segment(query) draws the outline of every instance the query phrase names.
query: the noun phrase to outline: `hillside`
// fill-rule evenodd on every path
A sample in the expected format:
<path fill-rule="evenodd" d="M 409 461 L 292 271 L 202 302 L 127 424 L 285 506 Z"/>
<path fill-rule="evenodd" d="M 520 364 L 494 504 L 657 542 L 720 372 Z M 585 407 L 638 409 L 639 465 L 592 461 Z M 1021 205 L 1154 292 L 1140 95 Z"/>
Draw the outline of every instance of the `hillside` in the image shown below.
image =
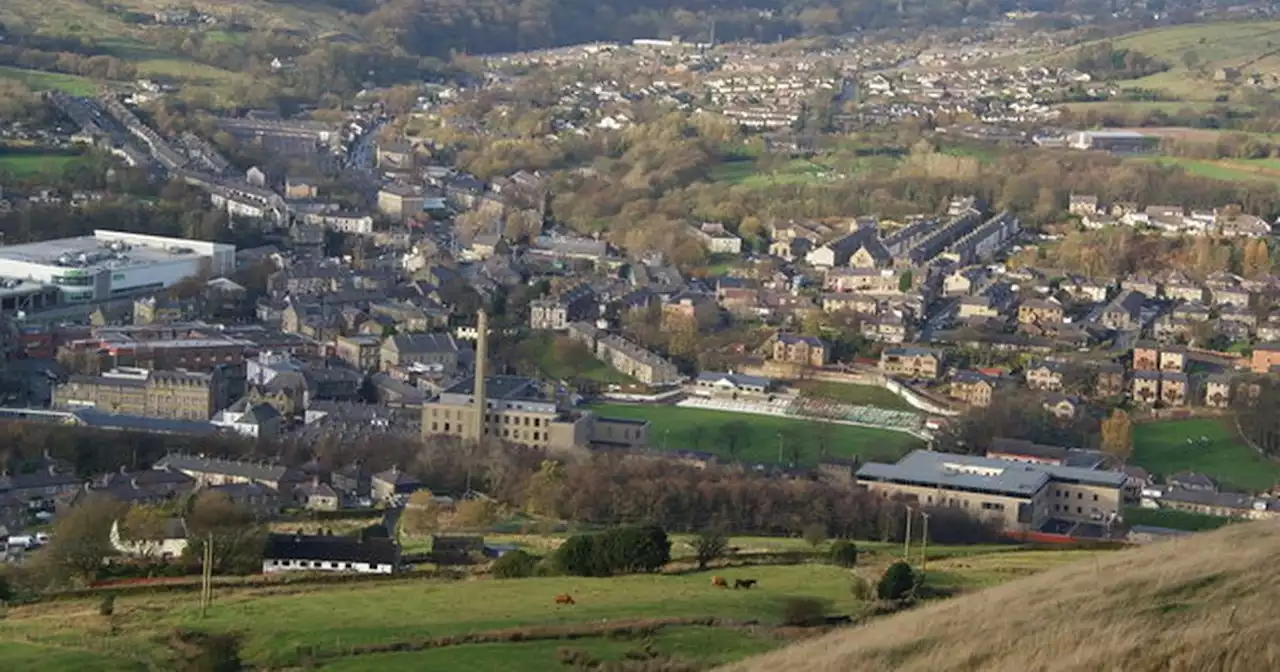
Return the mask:
<path fill-rule="evenodd" d="M 1280 21 L 1250 21 L 1183 25 L 1145 30 L 1107 40 L 1115 49 L 1130 49 L 1161 60 L 1170 66 L 1169 70 L 1145 77 L 1116 82 L 1122 88 L 1156 90 L 1185 101 L 1212 101 L 1218 96 L 1230 93 L 1237 88 L 1230 83 L 1213 81 L 1214 72 L 1222 68 L 1236 68 L 1246 75 L 1254 73 L 1280 73 Z M 1069 65 L 1075 54 L 1097 43 L 1085 43 L 1065 54 L 1052 57 L 1055 62 Z"/>
<path fill-rule="evenodd" d="M 870 670 L 943 671 L 1108 670 L 1250 671 L 1280 668 L 1280 646 L 1273 606 L 1280 597 L 1280 577 L 1273 562 L 1280 549 L 1280 522 L 1259 522 L 1115 554 L 1104 554 L 998 587 L 875 622 L 866 627 L 846 630 L 725 668 L 727 672 Z"/>
<path fill-rule="evenodd" d="M 720 590 L 711 585 L 709 572 L 687 572 L 674 565 L 670 574 L 587 578 L 558 576 L 507 580 L 446 580 L 414 576 L 381 581 L 299 583 L 306 577 L 220 577 L 208 616 L 201 619 L 190 577 L 162 592 L 139 586 L 123 586 L 110 617 L 98 614 L 99 594 L 10 606 L 0 612 L 0 670 L 15 672 L 78 668 L 100 670 L 175 669 L 173 635 L 182 628 L 236 637 L 241 658 L 254 669 L 290 669 L 313 664 L 325 669 L 382 670 L 563 671 L 558 650 L 570 646 L 606 660 L 618 660 L 650 638 L 658 650 L 704 666 L 722 664 L 778 648 L 802 633 L 775 628 L 784 598 L 809 596 L 824 603 L 829 613 L 860 615 L 871 606 L 852 595 L 848 571 L 828 564 L 807 564 L 722 567 L 714 571 L 730 580 L 751 577 L 759 582 L 753 590 Z M 975 590 L 1090 557 L 1098 551 L 1025 550 L 1010 546 L 935 546 L 930 547 L 930 588 L 949 591 Z M 882 573 L 902 546 L 896 543 L 860 542 L 859 570 L 870 577 Z M 800 551 L 810 548 L 800 539 L 738 538 L 732 542 L 743 554 Z M 507 539 L 539 553 L 552 549 L 559 539 L 524 536 Z M 676 537 L 674 552 L 687 564 L 691 549 L 685 537 Z M 555 595 L 571 593 L 577 601 L 571 608 L 554 605 Z M 632 628 L 653 630 L 651 635 L 624 637 L 614 630 Z M 569 642 L 561 637 L 567 631 L 584 635 Z M 670 619 L 701 619 L 700 623 L 672 623 Z M 759 621 L 759 627 L 740 627 L 742 620 Z"/>

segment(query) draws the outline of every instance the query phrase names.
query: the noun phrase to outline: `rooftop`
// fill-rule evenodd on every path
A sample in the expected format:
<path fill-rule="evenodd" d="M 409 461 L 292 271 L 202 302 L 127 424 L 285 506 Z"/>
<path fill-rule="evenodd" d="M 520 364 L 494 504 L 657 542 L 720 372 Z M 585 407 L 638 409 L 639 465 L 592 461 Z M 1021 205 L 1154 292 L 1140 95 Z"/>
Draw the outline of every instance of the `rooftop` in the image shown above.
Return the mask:
<path fill-rule="evenodd" d="M 346 536 L 270 534 L 267 538 L 262 557 L 271 560 L 312 560 L 368 563 L 373 564 L 395 564 L 399 556 L 399 548 L 391 538 L 362 539 Z"/>
<path fill-rule="evenodd" d="M 546 401 L 541 391 L 537 380 L 519 376 L 496 375 L 498 376 L 487 376 L 485 380 L 485 397 L 490 400 L 533 400 Z M 472 395 L 474 391 L 475 376 L 468 376 L 443 391 L 444 394 Z"/>
<path fill-rule="evenodd" d="M 207 242 L 149 236 L 144 238 L 131 238 L 127 241 L 101 235 L 112 232 L 97 231 L 94 236 L 82 236 L 0 247 L 0 260 L 49 266 L 57 266 L 85 271 L 126 268 L 198 258 L 205 255 L 197 251 L 196 247 L 208 247 Z"/>
<path fill-rule="evenodd" d="M 1050 481 L 1069 482 L 1119 487 L 1126 481 L 1126 474 L 1117 472 L 1071 467 L 1026 464 L 990 458 L 916 450 L 894 464 L 868 463 L 857 471 L 858 479 L 907 483 L 964 490 L 991 492 L 1028 498 Z"/>

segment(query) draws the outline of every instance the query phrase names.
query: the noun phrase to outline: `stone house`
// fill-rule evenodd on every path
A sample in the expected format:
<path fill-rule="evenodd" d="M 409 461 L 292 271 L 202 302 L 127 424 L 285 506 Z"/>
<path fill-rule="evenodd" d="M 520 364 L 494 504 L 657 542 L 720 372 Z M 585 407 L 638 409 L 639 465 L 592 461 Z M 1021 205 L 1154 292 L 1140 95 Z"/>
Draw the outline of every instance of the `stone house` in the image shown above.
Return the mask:
<path fill-rule="evenodd" d="M 880 367 L 882 372 L 888 375 L 917 379 L 936 379 L 941 371 L 941 356 L 935 351 L 927 348 L 909 347 L 885 348 L 881 356 Z"/>
<path fill-rule="evenodd" d="M 826 343 L 816 337 L 782 333 L 777 333 L 767 349 L 772 360 L 791 363 L 804 366 L 821 367 L 830 362 L 830 348 Z"/>

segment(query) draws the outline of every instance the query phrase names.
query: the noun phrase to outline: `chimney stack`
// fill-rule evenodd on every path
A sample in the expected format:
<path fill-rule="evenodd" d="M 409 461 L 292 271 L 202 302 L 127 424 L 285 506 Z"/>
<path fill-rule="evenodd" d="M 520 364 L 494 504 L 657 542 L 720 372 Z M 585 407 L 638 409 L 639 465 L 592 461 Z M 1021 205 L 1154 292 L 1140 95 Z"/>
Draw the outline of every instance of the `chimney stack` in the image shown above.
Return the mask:
<path fill-rule="evenodd" d="M 487 373 L 487 350 L 488 330 L 487 313 L 483 308 L 477 312 L 477 338 L 475 372 L 474 393 L 476 408 L 474 432 L 474 437 L 477 442 L 483 441 L 484 431 L 486 426 L 485 417 L 487 409 L 485 394 L 485 385 Z"/>

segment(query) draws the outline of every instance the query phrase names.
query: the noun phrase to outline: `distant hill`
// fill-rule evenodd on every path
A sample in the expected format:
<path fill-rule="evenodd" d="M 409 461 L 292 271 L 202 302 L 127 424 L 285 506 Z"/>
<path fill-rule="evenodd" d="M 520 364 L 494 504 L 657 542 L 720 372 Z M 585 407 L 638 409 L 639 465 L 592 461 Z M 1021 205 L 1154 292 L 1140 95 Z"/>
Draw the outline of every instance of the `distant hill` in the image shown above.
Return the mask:
<path fill-rule="evenodd" d="M 1123 88 L 1138 88 L 1160 91 L 1170 96 L 1189 101 L 1208 101 L 1238 89 L 1231 80 L 1215 81 L 1215 74 L 1224 69 L 1234 69 L 1246 76 L 1253 73 L 1280 75 L 1280 21 L 1249 21 L 1187 24 L 1141 31 L 1106 40 L 1116 49 L 1127 49 L 1161 60 L 1170 66 L 1167 71 L 1145 77 L 1117 82 Z M 1055 64 L 1069 66 L 1080 52 L 1100 43 L 1091 41 L 1050 58 Z"/>
<path fill-rule="evenodd" d="M 1280 551 L 1280 522 L 1269 521 L 1239 525 L 1067 565 L 1032 577 L 845 630 L 725 668 L 725 672 L 821 672 L 853 670 L 896 670 L 930 672 L 1019 672 L 1038 670 L 1094 672 L 1099 670 L 1248 672 L 1280 669 L 1280 628 L 1275 619 L 1275 606 L 1280 598 L 1280 576 L 1275 563 Z"/>

